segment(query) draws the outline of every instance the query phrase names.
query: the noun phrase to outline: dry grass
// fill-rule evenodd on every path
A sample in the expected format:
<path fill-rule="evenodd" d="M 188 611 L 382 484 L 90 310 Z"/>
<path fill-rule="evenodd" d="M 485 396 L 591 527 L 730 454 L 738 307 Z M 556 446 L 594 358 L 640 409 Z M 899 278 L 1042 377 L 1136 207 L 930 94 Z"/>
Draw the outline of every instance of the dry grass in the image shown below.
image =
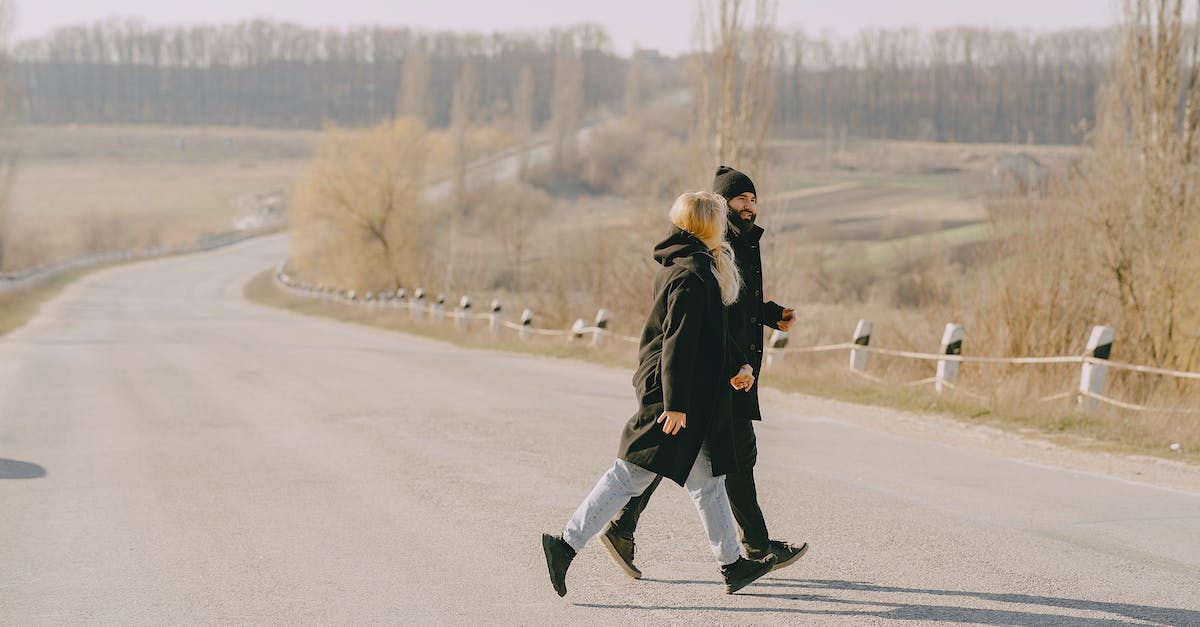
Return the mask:
<path fill-rule="evenodd" d="M 81 269 L 65 273 L 20 289 L 0 293 L 0 337 L 22 326 L 34 317 L 42 304 L 58 295 L 64 288 L 80 278 L 103 267 L 99 266 L 93 268 Z"/>
<path fill-rule="evenodd" d="M 249 129 L 150 127 L 83 127 L 31 127 L 23 130 L 22 159 L 14 181 L 7 224 L 10 246 L 5 267 L 21 268 L 92 251 L 192 241 L 200 234 L 230 229 L 233 219 L 248 212 L 244 202 L 249 195 L 289 190 L 307 164 L 317 133 L 305 131 L 268 131 Z M 181 150 L 175 142 L 182 137 L 186 148 Z"/>

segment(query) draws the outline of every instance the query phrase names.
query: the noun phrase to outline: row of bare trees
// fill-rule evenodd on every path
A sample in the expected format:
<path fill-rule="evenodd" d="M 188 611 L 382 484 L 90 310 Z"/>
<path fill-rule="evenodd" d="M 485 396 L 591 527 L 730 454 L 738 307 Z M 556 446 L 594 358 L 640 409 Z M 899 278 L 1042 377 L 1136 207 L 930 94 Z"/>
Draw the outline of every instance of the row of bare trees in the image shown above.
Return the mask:
<path fill-rule="evenodd" d="M 1117 35 L 1113 30 L 1076 30 L 1046 33 L 1031 33 L 971 28 L 956 28 L 923 33 L 917 30 L 865 31 L 842 43 L 795 33 L 779 39 L 775 84 L 779 91 L 774 116 L 775 131 L 783 134 L 817 136 L 846 127 L 852 135 L 877 138 L 972 142 L 1078 143 L 1094 119 L 1094 99 L 1116 55 Z"/>
<path fill-rule="evenodd" d="M 1011 31 L 959 28 L 924 32 L 912 29 L 865 31 L 847 41 L 777 31 L 771 3 L 763 0 L 704 0 L 695 54 L 674 60 L 643 53 L 638 64 L 613 53 L 605 30 L 592 24 L 539 33 L 435 33 L 393 28 L 317 30 L 269 22 L 190 28 L 147 28 L 135 22 L 111 21 L 64 29 L 17 46 L 20 76 L 26 88 L 32 123 L 96 122 L 212 123 L 315 127 L 327 122 L 365 126 L 401 115 L 416 117 L 435 129 L 451 125 L 455 83 L 467 63 L 477 72 L 475 99 L 481 116 L 511 115 L 518 126 L 540 127 L 551 121 L 553 101 L 564 96 L 554 76 L 576 71 L 585 110 L 646 101 L 643 95 L 684 87 L 687 63 L 703 63 L 709 82 L 697 96 L 712 122 L 730 108 L 737 113 L 744 98 L 770 101 L 772 135 L 819 137 L 845 128 L 851 136 L 946 141 L 1079 142 L 1094 118 L 1094 98 L 1117 49 L 1113 30 L 1081 30 L 1034 34 Z M 730 126 L 706 128 L 707 137 L 741 157 L 737 138 L 766 132 L 757 120 L 744 132 L 731 134 Z"/>
<path fill-rule="evenodd" d="M 577 51 L 583 102 L 590 108 L 610 103 L 619 107 L 627 62 L 611 53 L 607 35 L 602 29 L 588 24 L 538 33 L 501 33 L 487 35 L 380 28 L 317 30 L 286 24 L 259 21 L 233 25 L 190 28 L 147 28 L 135 22 L 111 21 L 87 26 L 62 29 L 46 37 L 21 43 L 17 48 L 21 77 L 28 89 L 29 119 L 35 123 L 144 123 L 223 124 L 317 127 L 328 122 L 361 126 L 400 116 L 414 116 L 433 128 L 449 126 L 456 81 L 464 66 L 473 65 L 477 78 L 473 105 L 486 116 L 497 117 L 517 110 L 539 127 L 549 119 L 554 89 L 553 79 L 561 48 L 568 45 Z"/>

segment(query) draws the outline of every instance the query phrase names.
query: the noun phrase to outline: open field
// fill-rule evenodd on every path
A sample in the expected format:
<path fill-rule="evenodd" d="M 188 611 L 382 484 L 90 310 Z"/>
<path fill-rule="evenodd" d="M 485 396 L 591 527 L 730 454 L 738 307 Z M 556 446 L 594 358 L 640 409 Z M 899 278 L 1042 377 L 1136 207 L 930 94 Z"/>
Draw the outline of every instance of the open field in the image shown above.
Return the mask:
<path fill-rule="evenodd" d="M 233 219 L 253 212 L 255 196 L 288 191 L 307 163 L 319 136 L 318 132 L 204 127 L 98 126 L 27 127 L 22 134 L 22 157 L 14 182 L 7 221 L 9 249 L 6 267 L 13 269 L 93 251 L 190 241 L 200 234 L 230 229 Z"/>

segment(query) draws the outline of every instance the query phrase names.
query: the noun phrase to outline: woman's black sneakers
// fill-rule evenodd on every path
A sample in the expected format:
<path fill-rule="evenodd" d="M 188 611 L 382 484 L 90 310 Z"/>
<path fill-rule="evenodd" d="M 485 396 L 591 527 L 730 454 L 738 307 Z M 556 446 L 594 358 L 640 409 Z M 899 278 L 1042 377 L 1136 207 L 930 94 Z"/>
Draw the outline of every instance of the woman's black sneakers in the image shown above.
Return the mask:
<path fill-rule="evenodd" d="M 564 596 L 567 592 L 565 581 L 566 574 L 571 562 L 576 554 L 575 550 L 559 536 L 552 536 L 548 534 L 542 534 L 542 541 L 551 582 L 555 590 L 560 597 Z"/>
<path fill-rule="evenodd" d="M 757 560 L 746 559 L 740 556 L 736 562 L 721 567 L 721 572 L 725 581 L 727 594 L 732 594 L 771 571 L 776 563 L 776 557 L 772 554 Z"/>

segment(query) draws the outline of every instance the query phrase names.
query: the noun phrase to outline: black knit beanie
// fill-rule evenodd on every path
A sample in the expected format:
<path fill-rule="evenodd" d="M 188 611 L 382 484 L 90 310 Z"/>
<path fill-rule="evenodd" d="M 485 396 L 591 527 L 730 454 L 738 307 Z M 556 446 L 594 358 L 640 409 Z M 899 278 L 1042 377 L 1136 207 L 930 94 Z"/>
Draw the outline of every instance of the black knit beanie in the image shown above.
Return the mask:
<path fill-rule="evenodd" d="M 722 165 L 717 168 L 712 187 L 714 192 L 721 195 L 728 201 L 745 192 L 757 193 L 754 185 L 750 178 L 743 173 L 727 166 Z"/>

